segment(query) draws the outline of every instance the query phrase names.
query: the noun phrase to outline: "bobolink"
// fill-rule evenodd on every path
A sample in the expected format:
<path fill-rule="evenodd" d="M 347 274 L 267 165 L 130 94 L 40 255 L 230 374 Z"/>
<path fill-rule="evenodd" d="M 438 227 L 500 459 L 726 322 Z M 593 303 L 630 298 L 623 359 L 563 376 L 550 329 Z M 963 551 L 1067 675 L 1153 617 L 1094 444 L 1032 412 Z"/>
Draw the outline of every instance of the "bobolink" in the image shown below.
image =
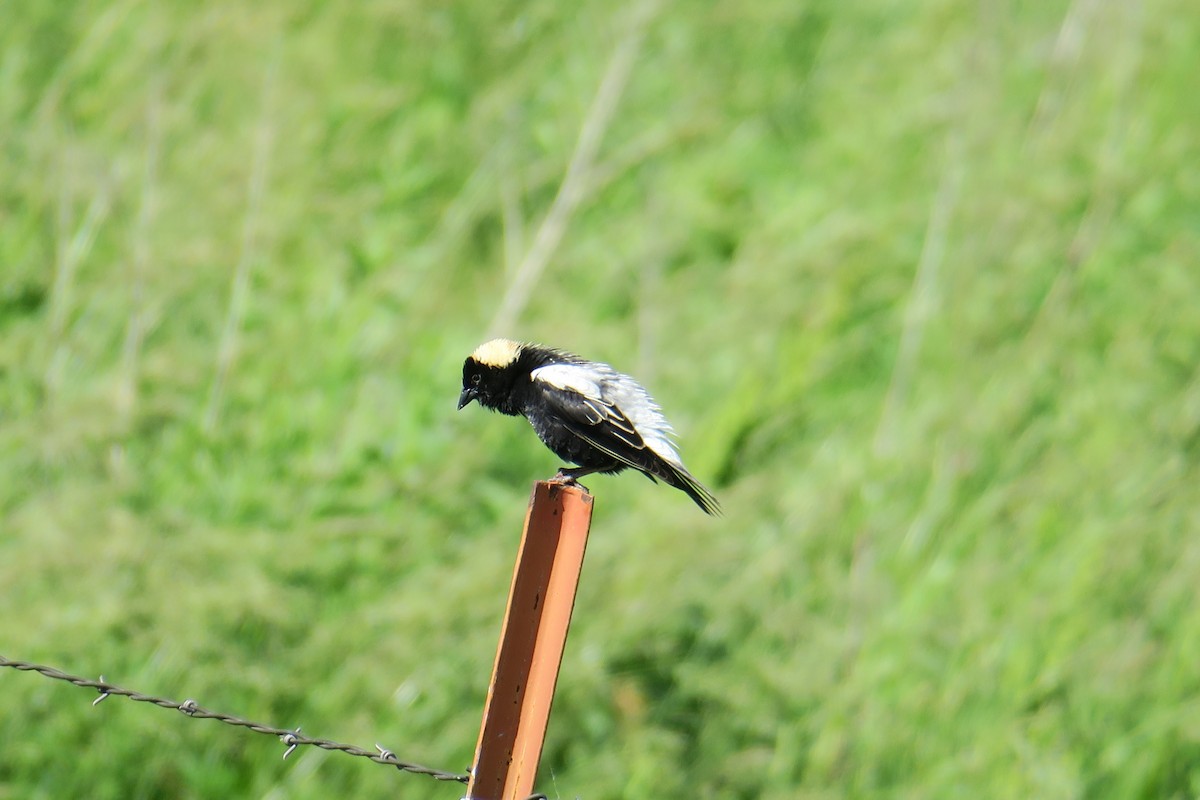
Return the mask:
<path fill-rule="evenodd" d="M 688 472 L 670 439 L 673 430 L 648 392 L 629 376 L 619 373 L 606 364 L 589 361 L 568 352 L 504 339 L 494 339 L 479 346 L 465 361 L 459 410 L 475 400 L 485 407 L 511 416 L 524 415 L 544 444 L 559 457 L 579 466 L 575 469 L 562 467 L 555 479 L 570 483 L 591 473 L 615 474 L 629 467 L 684 491 L 709 515 L 721 513 L 716 498 Z"/>

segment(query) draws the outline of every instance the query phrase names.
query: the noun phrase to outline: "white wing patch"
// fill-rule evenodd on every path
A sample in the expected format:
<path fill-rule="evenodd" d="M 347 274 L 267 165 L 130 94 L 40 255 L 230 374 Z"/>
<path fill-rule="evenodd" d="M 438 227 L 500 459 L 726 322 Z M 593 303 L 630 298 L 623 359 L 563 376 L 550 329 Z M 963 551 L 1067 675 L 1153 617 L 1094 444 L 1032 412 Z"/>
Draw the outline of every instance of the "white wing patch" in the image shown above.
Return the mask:
<path fill-rule="evenodd" d="M 582 365 L 561 363 L 549 365 L 535 369 L 530 374 L 531 378 L 542 382 L 560 390 L 571 390 L 590 398 L 603 399 L 602 376 L 596 371 Z"/>
<path fill-rule="evenodd" d="M 649 449 L 665 460 L 682 468 L 682 461 L 670 438 L 673 430 L 648 392 L 630 377 L 616 371 L 606 364 L 595 362 L 580 363 L 557 363 L 538 368 L 531 372 L 531 378 L 558 389 L 571 391 L 613 405 L 627 417 Z"/>

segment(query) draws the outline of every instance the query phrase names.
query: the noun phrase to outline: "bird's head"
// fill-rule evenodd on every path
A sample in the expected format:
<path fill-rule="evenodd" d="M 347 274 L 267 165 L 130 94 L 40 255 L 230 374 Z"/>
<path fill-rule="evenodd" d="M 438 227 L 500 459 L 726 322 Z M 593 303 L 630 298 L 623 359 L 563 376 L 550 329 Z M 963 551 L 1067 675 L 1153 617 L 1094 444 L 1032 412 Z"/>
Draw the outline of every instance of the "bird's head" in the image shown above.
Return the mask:
<path fill-rule="evenodd" d="M 479 346 L 464 362 L 462 390 L 457 404 L 460 410 L 473 401 L 477 401 L 485 407 L 507 413 L 516 413 L 509 405 L 511 391 L 518 377 L 518 360 L 522 351 L 522 344 L 506 339 L 494 339 Z"/>

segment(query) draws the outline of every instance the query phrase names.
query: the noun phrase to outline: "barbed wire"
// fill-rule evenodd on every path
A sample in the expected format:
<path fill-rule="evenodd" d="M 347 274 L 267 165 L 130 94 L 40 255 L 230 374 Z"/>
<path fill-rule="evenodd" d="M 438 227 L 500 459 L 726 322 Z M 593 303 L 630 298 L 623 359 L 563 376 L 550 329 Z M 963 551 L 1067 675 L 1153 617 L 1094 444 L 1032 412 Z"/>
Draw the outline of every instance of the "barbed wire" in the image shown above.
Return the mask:
<path fill-rule="evenodd" d="M 26 672 L 33 672 L 54 680 L 62 681 L 78 687 L 97 690 L 100 696 L 91 702 L 94 707 L 110 696 L 123 696 L 135 702 L 149 703 L 158 707 L 176 710 L 191 718 L 216 720 L 231 726 L 247 729 L 256 733 L 277 737 L 286 747 L 283 758 L 287 758 L 298 747 L 307 745 L 366 759 L 373 762 L 393 767 L 403 772 L 427 776 L 438 781 L 468 783 L 469 775 L 439 770 L 400 760 L 393 752 L 377 744 L 375 750 L 369 750 L 353 745 L 303 735 L 298 728 L 291 730 L 258 723 L 237 716 L 207 710 L 190 699 L 179 702 L 130 690 L 107 682 L 101 674 L 98 681 L 80 677 L 46 665 L 9 659 L 0 655 L 0 666 Z"/>

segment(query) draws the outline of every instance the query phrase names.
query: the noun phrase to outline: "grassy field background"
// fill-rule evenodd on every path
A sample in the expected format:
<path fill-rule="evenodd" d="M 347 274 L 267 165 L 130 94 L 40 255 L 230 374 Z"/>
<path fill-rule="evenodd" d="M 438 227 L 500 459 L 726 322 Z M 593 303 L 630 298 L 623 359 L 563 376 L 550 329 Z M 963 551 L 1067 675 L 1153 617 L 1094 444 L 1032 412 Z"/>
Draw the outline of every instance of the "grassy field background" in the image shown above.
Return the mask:
<path fill-rule="evenodd" d="M 706 519 L 683 495 L 632 476 L 596 479 L 593 536 L 538 787 L 554 798 L 1190 798 L 1200 796 L 1200 109 L 1196 99 L 1200 14 L 1185 0 L 1025 3 L 717 2 L 622 6 L 611 3 L 66 2 L 0 4 L 0 653 L 343 741 L 386 744 L 402 758 L 461 772 L 471 757 L 529 485 L 558 466 L 522 421 L 454 409 L 462 357 L 494 330 L 603 358 L 646 382 L 679 428 L 684 457 L 725 503 L 724 519 Z M 283 754 L 273 741 L 115 699 L 95 709 L 76 688 L 0 670 L 0 798 L 459 797 L 463 790 L 318 750 Z"/>

